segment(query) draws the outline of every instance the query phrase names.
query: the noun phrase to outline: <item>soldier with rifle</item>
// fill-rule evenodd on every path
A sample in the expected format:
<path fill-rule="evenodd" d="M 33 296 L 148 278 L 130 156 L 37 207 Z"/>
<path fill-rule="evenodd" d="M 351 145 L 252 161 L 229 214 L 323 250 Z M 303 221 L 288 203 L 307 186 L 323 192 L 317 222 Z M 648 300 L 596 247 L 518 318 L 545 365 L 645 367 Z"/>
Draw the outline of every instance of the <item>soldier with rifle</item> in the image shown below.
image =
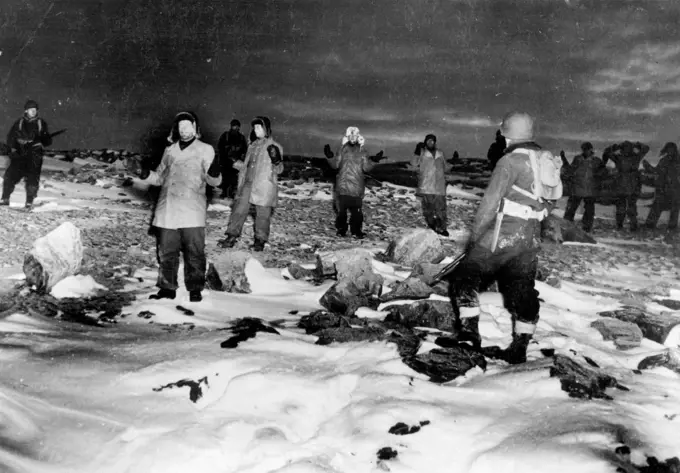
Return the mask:
<path fill-rule="evenodd" d="M 11 195 L 19 181 L 24 178 L 26 187 L 26 196 L 25 209 L 31 210 L 39 189 L 39 185 L 43 161 L 44 148 L 52 144 L 52 138 L 66 130 L 61 130 L 54 134 L 50 134 L 45 120 L 38 116 L 38 103 L 29 99 L 24 106 L 24 114 L 13 125 L 8 135 L 7 144 L 10 149 L 10 164 L 4 175 L 2 195 L 0 205 L 8 206 Z"/>

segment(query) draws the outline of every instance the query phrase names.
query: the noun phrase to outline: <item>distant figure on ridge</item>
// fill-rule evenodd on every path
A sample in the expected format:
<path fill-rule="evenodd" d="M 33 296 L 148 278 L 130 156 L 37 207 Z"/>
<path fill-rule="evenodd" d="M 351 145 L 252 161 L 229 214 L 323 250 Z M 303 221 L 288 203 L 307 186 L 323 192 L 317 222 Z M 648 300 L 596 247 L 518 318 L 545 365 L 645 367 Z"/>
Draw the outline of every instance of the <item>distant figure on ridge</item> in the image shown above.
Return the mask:
<path fill-rule="evenodd" d="M 202 300 L 201 293 L 205 285 L 206 264 L 205 249 L 205 234 L 207 207 L 206 186 L 219 186 L 221 181 L 219 160 L 212 146 L 200 140 L 200 131 L 197 116 L 190 112 L 181 112 L 176 117 L 161 162 L 156 170 L 139 169 L 138 176 L 152 185 L 161 187 L 152 225 L 156 230 L 159 273 L 157 285 L 161 290 L 150 299 L 175 299 L 178 286 L 178 274 L 181 251 L 184 262 L 184 281 L 186 289 L 189 293 L 191 302 L 198 302 Z"/>
<path fill-rule="evenodd" d="M 497 163 L 503 156 L 505 152 L 507 145 L 505 137 L 502 135 L 501 130 L 497 130 L 495 140 L 491 145 L 487 153 L 488 165 L 490 170 L 493 171 Z"/>
<path fill-rule="evenodd" d="M 283 148 L 272 137 L 272 129 L 270 119 L 264 116 L 258 116 L 251 123 L 250 143 L 243 161 L 237 160 L 232 164 L 239 172 L 237 189 L 225 238 L 217 242 L 222 248 L 230 248 L 235 246 L 249 213 L 254 213 L 254 243 L 252 247 L 253 251 L 263 251 L 270 235 L 272 213 L 278 202 L 278 177 L 283 171 Z"/>
<path fill-rule="evenodd" d="M 222 168 L 222 181 L 221 188 L 223 197 L 234 198 L 238 185 L 238 180 L 239 172 L 233 165 L 235 161 L 244 161 L 248 146 L 247 138 L 240 131 L 241 124 L 236 118 L 230 121 L 230 129 L 224 132 L 219 139 L 217 149 L 219 155 Z"/>
<path fill-rule="evenodd" d="M 655 174 L 655 197 L 644 226 L 650 229 L 655 229 L 661 213 L 667 210 L 670 212 L 669 220 L 667 228 L 669 231 L 676 230 L 678 226 L 678 217 L 680 213 L 680 156 L 677 145 L 672 142 L 667 142 L 660 152 L 661 159 L 655 168 L 645 160 L 641 161 L 647 172 Z"/>
<path fill-rule="evenodd" d="M 444 154 L 436 145 L 437 137 L 429 133 L 422 142 L 418 143 L 410 163 L 418 173 L 418 188 L 416 194 L 421 200 L 422 211 L 428 227 L 440 235 L 448 237 L 447 222 L 446 181 L 445 175 L 446 165 Z"/>
<path fill-rule="evenodd" d="M 586 142 L 581 145 L 582 153 L 575 157 L 569 167 L 569 175 L 571 187 L 571 194 L 568 200 L 566 210 L 564 216 L 565 220 L 573 221 L 577 210 L 581 202 L 584 201 L 584 213 L 582 219 L 582 226 L 583 230 L 589 233 L 592 231 L 595 213 L 595 202 L 599 191 L 599 187 L 605 170 L 605 166 L 602 160 L 594 154 L 593 147 L 590 142 Z"/>
<path fill-rule="evenodd" d="M 38 116 L 38 104 L 33 100 L 28 100 L 24 106 L 24 115 L 13 124 L 8 134 L 7 143 L 10 149 L 10 163 L 4 174 L 2 196 L 0 200 L 0 205 L 9 206 L 11 195 L 22 177 L 25 181 L 26 193 L 25 207 L 28 211 L 32 209 L 34 200 L 37 196 L 43 162 L 44 147 L 50 146 L 52 142 L 47 123 L 44 119 Z"/>
<path fill-rule="evenodd" d="M 383 157 L 383 151 L 370 158 L 364 146 L 365 141 L 358 128 L 350 126 L 343 137 L 341 147 L 335 155 L 327 143 L 324 147 L 324 153 L 331 167 L 338 170 L 335 188 L 337 211 L 335 225 L 338 236 L 342 237 L 346 236 L 348 228 L 347 216 L 350 212 L 349 229 L 352 235 L 358 239 L 364 238 L 363 225 L 364 216 L 362 208 L 365 191 L 365 173 L 369 172 Z"/>

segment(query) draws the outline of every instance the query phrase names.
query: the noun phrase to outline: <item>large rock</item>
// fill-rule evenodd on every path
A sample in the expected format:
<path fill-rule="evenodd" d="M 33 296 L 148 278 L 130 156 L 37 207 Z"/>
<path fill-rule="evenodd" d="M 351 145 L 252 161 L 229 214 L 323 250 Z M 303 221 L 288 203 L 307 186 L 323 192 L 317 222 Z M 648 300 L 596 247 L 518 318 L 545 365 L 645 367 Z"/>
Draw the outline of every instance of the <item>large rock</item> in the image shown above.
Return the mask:
<path fill-rule="evenodd" d="M 625 350 L 640 346 L 643 336 L 641 329 L 636 324 L 612 318 L 601 318 L 592 322 L 591 326 L 599 331 L 605 340 L 612 340 L 618 349 Z"/>
<path fill-rule="evenodd" d="M 551 214 L 541 222 L 541 237 L 543 241 L 553 242 L 560 244 L 564 242 L 577 242 L 593 244 L 597 243 L 593 237 L 583 230 L 573 222 L 564 219 L 552 214 Z"/>
<path fill-rule="evenodd" d="M 426 299 L 433 293 L 433 289 L 420 279 L 412 277 L 410 277 L 402 281 L 396 282 L 391 292 L 384 294 L 380 298 L 382 302 L 387 302 L 402 299 L 409 299 L 413 300 Z"/>
<path fill-rule="evenodd" d="M 235 250 L 227 250 L 214 257 L 209 263 L 206 275 L 206 285 L 208 289 L 219 291 L 237 293 L 251 293 L 251 287 L 245 271 L 246 265 L 252 257 L 248 252 Z"/>
<path fill-rule="evenodd" d="M 390 243 L 386 251 L 386 255 L 388 260 L 395 263 L 411 267 L 419 263 L 439 263 L 445 256 L 445 252 L 438 235 L 433 231 L 429 229 L 417 229 L 402 235 Z"/>
<path fill-rule="evenodd" d="M 647 312 L 636 307 L 625 306 L 620 309 L 611 311 L 599 312 L 598 315 L 633 323 L 640 328 L 644 337 L 661 344 L 671 344 L 676 343 L 677 335 L 680 330 L 680 315 L 670 312 L 665 311 L 658 314 Z"/>
<path fill-rule="evenodd" d="M 365 249 L 357 248 L 349 249 L 332 252 L 326 252 L 317 254 L 317 275 L 321 278 L 335 277 L 339 281 L 351 281 L 362 293 L 380 295 L 382 289 L 383 277 L 373 271 L 373 256 L 371 252 Z"/>
<path fill-rule="evenodd" d="M 453 309 L 449 301 L 428 299 L 410 303 L 398 304 L 393 304 L 381 310 L 388 311 L 389 315 L 385 318 L 385 322 L 391 322 L 411 328 L 416 327 L 430 327 L 445 331 L 452 331 L 454 327 L 454 316 Z"/>
<path fill-rule="evenodd" d="M 368 290 L 364 290 L 358 286 L 351 280 L 344 279 L 339 281 L 326 291 L 319 301 L 322 306 L 332 313 L 342 314 L 346 316 L 353 316 L 358 308 L 363 307 L 376 308 L 380 300 L 376 298 L 374 293 Z"/>
<path fill-rule="evenodd" d="M 83 258 L 83 247 L 80 230 L 69 222 L 65 222 L 46 235 L 37 239 L 29 252 L 25 255 L 23 270 L 26 277 L 26 283 L 40 292 L 49 292 L 55 284 L 66 277 L 74 275 L 80 270 Z"/>
<path fill-rule="evenodd" d="M 448 348 L 437 348 L 425 353 L 420 354 L 412 357 L 403 359 L 404 363 L 415 371 L 427 375 L 432 382 L 442 383 L 450 381 L 465 374 L 469 370 L 476 367 L 486 370 L 486 360 L 483 355 L 464 344 Z"/>

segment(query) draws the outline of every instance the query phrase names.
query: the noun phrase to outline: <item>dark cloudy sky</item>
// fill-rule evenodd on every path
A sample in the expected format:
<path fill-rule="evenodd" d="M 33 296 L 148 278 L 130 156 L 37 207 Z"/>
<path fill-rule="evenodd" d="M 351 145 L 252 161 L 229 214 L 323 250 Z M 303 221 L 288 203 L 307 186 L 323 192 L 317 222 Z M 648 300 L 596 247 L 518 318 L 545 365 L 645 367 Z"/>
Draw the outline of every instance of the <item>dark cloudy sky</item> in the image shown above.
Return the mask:
<path fill-rule="evenodd" d="M 2 7 L 5 21 L 10 11 L 22 25 L 16 32 L 2 31 L 5 46 L 0 62 L 6 97 L 1 125 L 7 127 L 29 95 L 42 102 L 42 114 L 56 126 L 69 126 L 70 130 L 60 143 L 70 146 L 138 146 L 142 135 L 178 109 L 193 108 L 213 135 L 225 127 L 234 116 L 246 123 L 255 115 L 270 115 L 276 136 L 288 153 L 319 155 L 324 142 L 338 145 L 347 125 L 359 126 L 371 152 L 383 149 L 388 156 L 406 158 L 426 133 L 435 133 L 448 157 L 457 149 L 464 156 L 485 154 L 504 113 L 523 108 L 538 118 L 539 141 L 555 151 L 575 152 L 581 140 L 591 140 L 600 152 L 604 144 L 628 139 L 648 142 L 655 156 L 665 141 L 680 139 L 676 122 L 680 101 L 680 2 L 651 0 L 282 0 L 180 2 L 176 0 L 56 1 L 30 44 L 15 59 L 29 32 L 37 27 L 51 2 L 34 0 L 30 16 L 19 15 L 19 7 Z"/>

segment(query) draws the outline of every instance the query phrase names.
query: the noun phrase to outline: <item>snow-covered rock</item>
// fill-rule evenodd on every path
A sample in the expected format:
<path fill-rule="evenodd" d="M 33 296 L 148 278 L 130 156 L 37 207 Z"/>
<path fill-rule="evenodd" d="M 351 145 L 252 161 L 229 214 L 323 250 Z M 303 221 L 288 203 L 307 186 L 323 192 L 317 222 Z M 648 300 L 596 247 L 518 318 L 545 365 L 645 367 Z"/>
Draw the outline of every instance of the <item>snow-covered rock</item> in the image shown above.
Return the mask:
<path fill-rule="evenodd" d="M 387 256 L 390 261 L 407 266 L 412 266 L 419 262 L 438 263 L 445 256 L 442 244 L 437 234 L 433 231 L 429 229 L 417 229 L 401 235 L 390 243 L 386 251 Z"/>
<path fill-rule="evenodd" d="M 209 289 L 226 292 L 243 293 L 252 293 L 251 285 L 246 274 L 246 265 L 252 257 L 248 252 L 236 250 L 227 250 L 214 257 L 209 263 L 206 276 L 206 284 Z"/>

